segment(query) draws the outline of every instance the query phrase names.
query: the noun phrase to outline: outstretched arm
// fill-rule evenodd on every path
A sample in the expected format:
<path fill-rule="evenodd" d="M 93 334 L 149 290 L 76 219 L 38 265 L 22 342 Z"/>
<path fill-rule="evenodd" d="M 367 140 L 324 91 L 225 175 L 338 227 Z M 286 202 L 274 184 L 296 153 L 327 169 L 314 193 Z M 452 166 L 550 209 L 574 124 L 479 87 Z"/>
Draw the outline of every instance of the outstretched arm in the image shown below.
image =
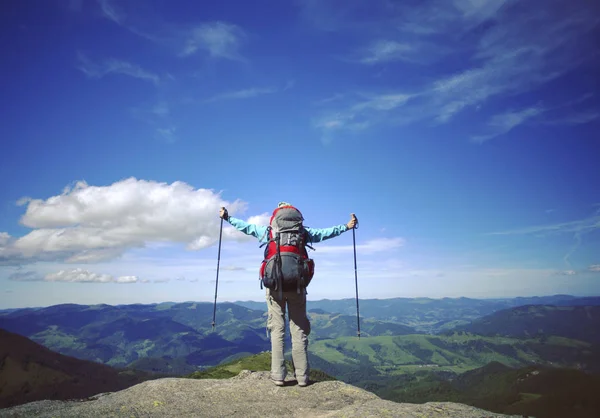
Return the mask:
<path fill-rule="evenodd" d="M 223 219 L 229 222 L 233 227 L 242 232 L 248 235 L 252 235 L 262 241 L 268 238 L 266 233 L 267 231 L 267 227 L 248 223 L 240 219 L 229 216 L 227 211 L 223 206 L 220 211 L 219 216 Z"/>
<path fill-rule="evenodd" d="M 307 231 L 312 242 L 319 242 L 338 236 L 344 232 L 351 229 L 355 228 L 357 224 L 357 220 L 355 215 L 351 213 L 351 220 L 346 224 L 338 225 L 333 227 L 327 228 L 318 229 L 314 228 L 306 228 L 306 232 Z"/>

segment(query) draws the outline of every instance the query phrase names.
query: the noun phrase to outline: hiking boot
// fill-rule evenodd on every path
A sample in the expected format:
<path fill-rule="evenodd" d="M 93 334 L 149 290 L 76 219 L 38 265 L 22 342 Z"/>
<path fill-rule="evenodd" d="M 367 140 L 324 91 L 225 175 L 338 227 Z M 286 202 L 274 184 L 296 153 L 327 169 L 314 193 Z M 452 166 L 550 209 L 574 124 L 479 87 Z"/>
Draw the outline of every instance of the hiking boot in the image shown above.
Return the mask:
<path fill-rule="evenodd" d="M 281 387 L 285 385 L 285 382 L 283 380 L 279 380 L 271 379 L 272 382 L 277 386 Z"/>
<path fill-rule="evenodd" d="M 299 382 L 298 380 L 298 386 L 301 387 L 305 387 L 309 385 L 309 384 L 308 380 L 307 382 Z"/>

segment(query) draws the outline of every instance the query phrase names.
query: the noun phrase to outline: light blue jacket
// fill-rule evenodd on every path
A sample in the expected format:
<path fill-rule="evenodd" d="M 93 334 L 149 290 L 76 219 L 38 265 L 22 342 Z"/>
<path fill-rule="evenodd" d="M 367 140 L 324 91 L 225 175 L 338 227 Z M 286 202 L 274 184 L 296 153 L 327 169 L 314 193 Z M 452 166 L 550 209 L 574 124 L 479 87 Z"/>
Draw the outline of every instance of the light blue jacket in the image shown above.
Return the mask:
<path fill-rule="evenodd" d="M 230 216 L 229 215 L 228 222 L 238 230 L 248 235 L 251 235 L 259 239 L 261 243 L 267 242 L 269 238 L 267 235 L 268 227 L 248 223 L 240 219 Z M 320 242 L 335 237 L 348 230 L 347 225 L 343 224 L 327 228 L 318 229 L 306 227 L 304 228 L 307 232 L 311 243 Z"/>

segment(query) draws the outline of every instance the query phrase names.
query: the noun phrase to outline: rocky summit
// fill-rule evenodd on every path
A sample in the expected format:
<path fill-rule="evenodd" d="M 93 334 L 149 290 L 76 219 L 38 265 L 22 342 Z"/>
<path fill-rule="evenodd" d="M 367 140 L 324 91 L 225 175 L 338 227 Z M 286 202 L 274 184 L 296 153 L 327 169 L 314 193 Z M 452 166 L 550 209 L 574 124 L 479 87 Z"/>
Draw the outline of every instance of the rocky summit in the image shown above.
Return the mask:
<path fill-rule="evenodd" d="M 422 404 L 405 404 L 384 400 L 369 392 L 339 381 L 316 382 L 306 387 L 299 387 L 294 380 L 287 381 L 284 387 L 275 386 L 270 380 L 268 372 L 255 372 L 244 370 L 239 375 L 229 379 L 210 379 L 200 380 L 180 378 L 166 378 L 147 381 L 118 392 L 100 394 L 84 400 L 54 401 L 44 400 L 0 410 L 0 417 L 111 417 L 279 417 L 439 417 L 508 417 L 461 404 L 433 402 Z"/>

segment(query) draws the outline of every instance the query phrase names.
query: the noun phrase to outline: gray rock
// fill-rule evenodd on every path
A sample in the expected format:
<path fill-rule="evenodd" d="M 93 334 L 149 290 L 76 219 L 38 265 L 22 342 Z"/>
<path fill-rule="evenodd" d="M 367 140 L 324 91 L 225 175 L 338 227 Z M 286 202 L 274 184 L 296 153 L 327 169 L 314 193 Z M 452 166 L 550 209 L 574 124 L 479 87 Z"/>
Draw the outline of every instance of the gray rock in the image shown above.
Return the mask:
<path fill-rule="evenodd" d="M 478 417 L 506 417 L 507 415 L 492 413 L 462 404 L 433 402 L 424 404 L 405 404 L 384 400 L 369 392 L 338 381 L 317 382 L 306 387 L 297 386 L 295 380 L 287 381 L 285 387 L 277 387 L 270 381 L 268 372 L 253 372 L 245 370 L 235 377 L 221 380 L 214 379 L 198 380 L 179 378 L 166 378 L 148 381 L 118 392 L 97 395 L 87 400 L 69 401 L 39 401 L 0 410 L 0 417 L 78 417 L 245 417 L 389 417 Z"/>

